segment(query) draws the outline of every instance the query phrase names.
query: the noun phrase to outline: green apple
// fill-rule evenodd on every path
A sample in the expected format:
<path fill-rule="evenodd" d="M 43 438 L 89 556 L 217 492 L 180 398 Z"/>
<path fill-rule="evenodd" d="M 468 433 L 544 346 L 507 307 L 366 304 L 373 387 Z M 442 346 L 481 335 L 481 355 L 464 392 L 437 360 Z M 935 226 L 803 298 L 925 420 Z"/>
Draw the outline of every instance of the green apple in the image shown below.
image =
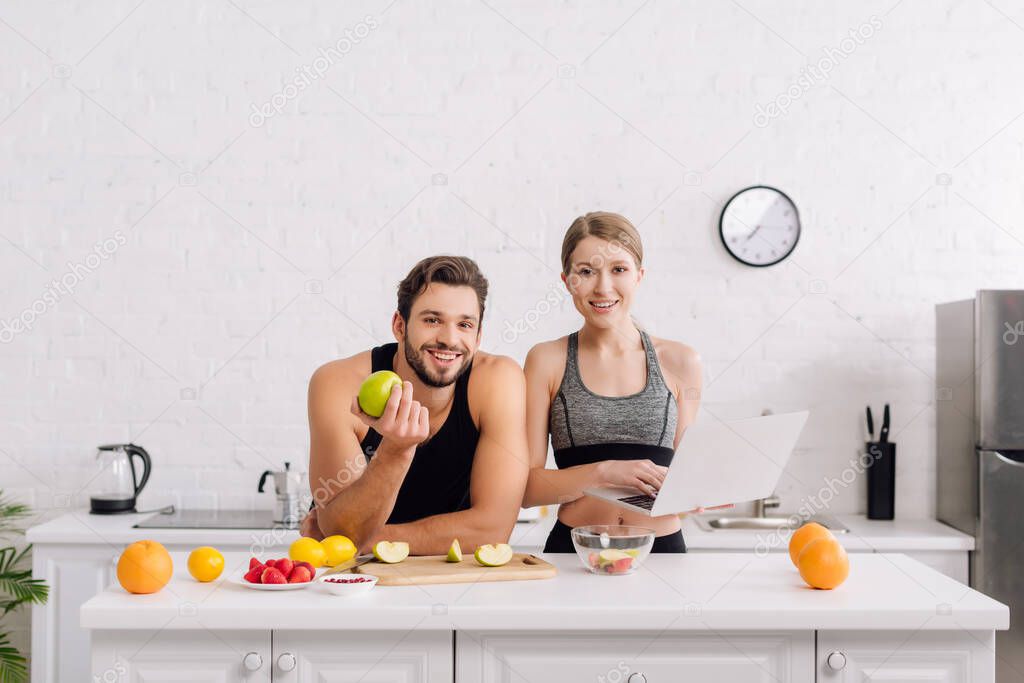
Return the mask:
<path fill-rule="evenodd" d="M 395 373 L 388 370 L 382 370 L 372 373 L 362 384 L 358 393 L 358 403 L 362 411 L 372 417 L 379 418 L 383 413 L 393 387 L 402 385 L 402 379 Z"/>
<path fill-rule="evenodd" d="M 409 554 L 409 544 L 406 542 L 399 542 L 379 541 L 373 548 L 373 554 L 377 560 L 386 563 L 392 564 L 401 562 L 407 558 Z"/>
<path fill-rule="evenodd" d="M 513 558 L 513 549 L 507 544 L 486 544 L 478 547 L 474 554 L 476 561 L 483 566 L 492 567 L 498 567 L 506 564 Z"/>
<path fill-rule="evenodd" d="M 447 562 L 461 562 L 463 558 L 460 545 L 458 539 L 454 539 L 448 551 L 446 559 Z"/>
<path fill-rule="evenodd" d="M 626 552 L 616 549 L 607 549 L 601 551 L 599 554 L 599 562 L 601 566 L 625 559 L 632 559 L 632 556 Z"/>

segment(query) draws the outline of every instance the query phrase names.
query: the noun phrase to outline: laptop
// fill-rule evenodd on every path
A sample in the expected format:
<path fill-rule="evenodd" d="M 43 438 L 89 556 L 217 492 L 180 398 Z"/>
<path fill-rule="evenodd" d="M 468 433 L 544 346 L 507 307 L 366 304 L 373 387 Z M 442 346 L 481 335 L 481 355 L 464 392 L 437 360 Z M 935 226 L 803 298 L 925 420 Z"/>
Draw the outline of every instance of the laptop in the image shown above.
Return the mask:
<path fill-rule="evenodd" d="M 586 488 L 584 493 L 646 515 L 657 516 L 765 498 L 773 493 L 809 414 L 805 411 L 735 420 L 722 420 L 702 414 L 701 419 L 688 426 L 671 462 L 662 486 L 654 497 L 630 487 Z"/>

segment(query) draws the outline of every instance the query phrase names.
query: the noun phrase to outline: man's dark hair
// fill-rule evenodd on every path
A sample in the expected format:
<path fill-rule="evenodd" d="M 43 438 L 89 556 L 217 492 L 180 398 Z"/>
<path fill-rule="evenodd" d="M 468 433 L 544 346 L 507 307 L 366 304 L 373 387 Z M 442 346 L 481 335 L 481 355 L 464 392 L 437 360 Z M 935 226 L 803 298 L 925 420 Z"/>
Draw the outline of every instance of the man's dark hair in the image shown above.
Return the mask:
<path fill-rule="evenodd" d="M 488 287 L 488 283 L 477 265 L 472 259 L 460 256 L 442 255 L 425 258 L 417 263 L 398 285 L 397 306 L 399 314 L 408 323 L 414 300 L 432 283 L 439 283 L 451 286 L 467 286 L 472 288 L 477 295 L 481 326 L 483 317 Z"/>

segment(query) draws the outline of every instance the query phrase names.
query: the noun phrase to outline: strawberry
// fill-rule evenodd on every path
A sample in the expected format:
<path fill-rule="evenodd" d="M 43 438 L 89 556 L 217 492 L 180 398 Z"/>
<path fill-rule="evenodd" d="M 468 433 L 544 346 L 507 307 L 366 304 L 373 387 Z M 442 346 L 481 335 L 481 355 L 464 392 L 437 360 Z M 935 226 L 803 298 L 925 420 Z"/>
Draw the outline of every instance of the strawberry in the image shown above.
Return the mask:
<path fill-rule="evenodd" d="M 288 577 L 288 583 L 302 583 L 311 581 L 312 578 L 308 570 L 302 566 L 295 566 Z"/>
<path fill-rule="evenodd" d="M 311 577 L 315 575 L 316 571 L 314 567 L 309 563 L 304 561 L 295 561 L 294 564 L 296 566 L 304 566 L 309 572 Z"/>
<path fill-rule="evenodd" d="M 261 577 L 261 584 L 282 584 L 287 583 L 285 576 L 275 567 L 269 567 L 263 570 Z"/>
<path fill-rule="evenodd" d="M 268 559 L 267 561 L 263 563 L 265 567 L 274 567 L 277 560 L 273 559 Z"/>
<path fill-rule="evenodd" d="M 256 558 L 251 556 L 249 564 L 249 569 L 250 571 L 254 569 L 258 566 L 265 566 Z"/>
<path fill-rule="evenodd" d="M 274 566 L 277 569 L 286 577 L 289 576 L 295 564 L 288 558 L 278 559 Z"/>
<path fill-rule="evenodd" d="M 244 575 L 244 579 L 248 582 L 257 584 L 261 583 L 261 576 L 265 568 L 261 565 L 253 568 L 248 572 Z"/>

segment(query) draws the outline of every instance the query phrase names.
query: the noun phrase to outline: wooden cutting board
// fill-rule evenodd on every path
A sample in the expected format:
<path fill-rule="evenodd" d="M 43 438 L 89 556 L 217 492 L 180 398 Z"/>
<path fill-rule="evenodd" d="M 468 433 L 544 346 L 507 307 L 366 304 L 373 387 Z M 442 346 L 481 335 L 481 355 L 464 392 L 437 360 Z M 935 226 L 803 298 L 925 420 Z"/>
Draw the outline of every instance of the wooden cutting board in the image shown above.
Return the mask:
<path fill-rule="evenodd" d="M 508 563 L 500 567 L 483 567 L 470 555 L 466 555 L 461 563 L 448 563 L 444 555 L 430 556 L 410 556 L 401 563 L 389 564 L 375 561 L 353 568 L 353 573 L 369 574 L 379 577 L 377 586 L 414 585 L 527 580 L 553 578 L 557 573 L 557 567 L 531 554 L 515 553 Z"/>

